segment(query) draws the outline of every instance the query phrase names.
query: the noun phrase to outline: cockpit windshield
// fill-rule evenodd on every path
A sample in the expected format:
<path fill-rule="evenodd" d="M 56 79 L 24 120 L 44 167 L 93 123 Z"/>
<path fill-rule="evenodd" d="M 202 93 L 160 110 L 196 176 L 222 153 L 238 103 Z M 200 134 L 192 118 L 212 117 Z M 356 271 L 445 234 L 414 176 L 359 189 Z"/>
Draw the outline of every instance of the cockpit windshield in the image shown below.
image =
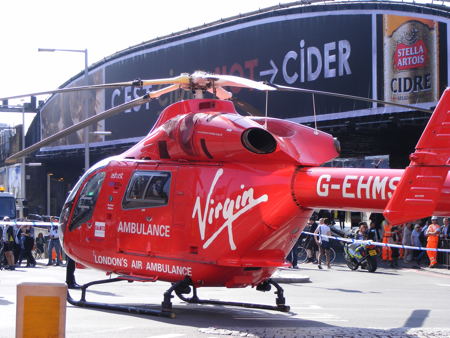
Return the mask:
<path fill-rule="evenodd" d="M 71 223 L 69 228 L 71 231 L 90 219 L 92 216 L 97 199 L 99 193 L 104 179 L 106 175 L 104 171 L 100 171 L 91 178 L 89 180 L 85 185 L 81 192 L 74 210 Z"/>
<path fill-rule="evenodd" d="M 73 201 L 79 190 L 82 185 L 91 174 L 101 168 L 106 167 L 116 157 L 111 157 L 100 161 L 86 171 L 78 181 L 69 194 L 67 198 L 61 213 L 60 221 L 62 229 L 62 236 L 65 231 L 68 219 L 73 205 Z M 81 202 L 82 204 L 87 203 L 87 198 L 94 196 L 86 196 L 82 201 L 80 193 L 80 198 L 77 204 L 77 208 L 74 212 L 73 218 L 71 223 L 70 230 L 72 230 L 79 226 L 84 222 L 86 217 L 89 218 L 92 214 L 93 210 L 97 196 L 95 196 L 95 201 L 93 198 L 91 199 L 94 203 L 89 209 L 91 210 L 89 212 L 86 207 L 83 213 L 79 206 Z M 103 181 L 104 175 L 99 184 L 99 187 Z M 87 188 L 88 184 L 86 184 L 83 193 Z M 97 176 L 97 174 L 92 177 L 90 181 Z M 79 219 L 75 220 L 75 217 L 79 217 Z M 90 187 L 88 191 L 92 191 Z"/>

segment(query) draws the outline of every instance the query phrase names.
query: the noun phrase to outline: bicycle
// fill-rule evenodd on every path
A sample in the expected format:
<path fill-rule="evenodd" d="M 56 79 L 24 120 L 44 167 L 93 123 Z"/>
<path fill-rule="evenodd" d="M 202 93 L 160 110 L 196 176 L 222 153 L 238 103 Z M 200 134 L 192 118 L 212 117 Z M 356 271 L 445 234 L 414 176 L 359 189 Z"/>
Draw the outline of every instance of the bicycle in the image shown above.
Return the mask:
<path fill-rule="evenodd" d="M 298 253 L 297 255 L 299 264 L 306 263 L 308 259 L 308 257 L 306 249 L 302 246 L 301 245 L 298 249 Z M 336 257 L 336 252 L 334 248 L 332 247 L 330 247 L 330 263 L 333 263 Z M 326 257 L 324 254 L 321 258 L 321 263 L 324 264 L 326 263 Z"/>
<path fill-rule="evenodd" d="M 32 251 L 33 256 L 36 260 L 41 259 L 45 258 L 44 257 L 44 252 L 36 247 L 34 247 Z"/>

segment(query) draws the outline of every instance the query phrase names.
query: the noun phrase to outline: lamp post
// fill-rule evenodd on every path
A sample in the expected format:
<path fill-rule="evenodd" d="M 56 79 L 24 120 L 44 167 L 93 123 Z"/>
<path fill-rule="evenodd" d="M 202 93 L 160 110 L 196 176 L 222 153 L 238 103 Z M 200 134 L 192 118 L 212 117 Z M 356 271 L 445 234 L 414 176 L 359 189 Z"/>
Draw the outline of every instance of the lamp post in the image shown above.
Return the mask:
<path fill-rule="evenodd" d="M 51 176 L 54 174 L 52 173 L 48 173 L 47 176 L 47 215 L 50 215 L 51 209 L 50 211 L 51 191 L 51 184 L 50 186 L 51 180 Z"/>
<path fill-rule="evenodd" d="M 22 201 L 19 207 L 19 217 L 22 218 L 25 216 L 24 211 L 24 207 L 26 203 L 26 166 L 30 165 L 26 163 L 25 157 L 22 157 L 20 165 L 20 190 L 18 193 L 17 199 Z M 25 100 L 21 98 L 21 104 L 17 105 L 4 105 L 3 108 L 9 109 L 13 112 L 18 112 L 22 114 L 22 124 L 21 147 L 20 145 L 21 151 L 25 149 L 25 138 L 26 133 L 25 126 Z M 15 130 L 15 128 L 6 128 L 2 130 Z"/>
<path fill-rule="evenodd" d="M 85 64 L 84 73 L 85 81 L 85 85 L 89 85 L 88 76 L 88 49 L 64 49 L 42 48 L 38 48 L 38 52 L 67 52 L 84 53 L 85 57 Z M 89 167 L 89 136 L 88 127 L 85 127 L 83 134 L 84 138 L 85 154 L 85 172 Z M 85 114 L 84 119 L 88 118 L 88 111 L 87 100 L 85 100 L 84 105 Z"/>
<path fill-rule="evenodd" d="M 22 157 L 21 162 L 21 189 L 22 201 L 20 211 L 20 216 L 22 219 L 25 215 L 24 214 L 24 202 L 26 199 L 26 179 L 25 166 L 26 162 L 25 161 L 25 157 Z M 25 105 L 23 105 L 22 108 L 22 149 L 25 149 Z"/>

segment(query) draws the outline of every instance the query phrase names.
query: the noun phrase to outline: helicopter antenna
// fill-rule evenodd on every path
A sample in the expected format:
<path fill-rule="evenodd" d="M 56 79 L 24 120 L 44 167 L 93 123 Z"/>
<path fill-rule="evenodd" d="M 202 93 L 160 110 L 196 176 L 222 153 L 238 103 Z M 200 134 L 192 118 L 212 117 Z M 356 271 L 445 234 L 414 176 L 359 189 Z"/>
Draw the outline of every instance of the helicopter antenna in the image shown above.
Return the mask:
<path fill-rule="evenodd" d="M 266 92 L 265 109 L 265 120 L 264 127 L 267 131 L 267 126 L 268 110 L 268 92 L 266 89 L 265 93 Z"/>
<path fill-rule="evenodd" d="M 314 124 L 315 128 L 314 133 L 316 135 L 318 135 L 317 120 L 316 110 L 315 99 L 315 95 L 313 92 L 312 94 L 313 108 Z"/>
<path fill-rule="evenodd" d="M 279 91 L 293 92 L 308 93 L 313 93 L 319 95 L 331 96 L 349 99 L 359 101 L 374 102 L 386 105 L 389 105 L 408 109 L 413 110 L 420 111 L 432 114 L 433 110 L 422 108 L 417 106 L 402 104 L 394 102 L 387 101 L 351 95 L 332 92 L 322 91 L 303 88 L 299 88 L 279 85 L 271 83 L 271 85 Z"/>

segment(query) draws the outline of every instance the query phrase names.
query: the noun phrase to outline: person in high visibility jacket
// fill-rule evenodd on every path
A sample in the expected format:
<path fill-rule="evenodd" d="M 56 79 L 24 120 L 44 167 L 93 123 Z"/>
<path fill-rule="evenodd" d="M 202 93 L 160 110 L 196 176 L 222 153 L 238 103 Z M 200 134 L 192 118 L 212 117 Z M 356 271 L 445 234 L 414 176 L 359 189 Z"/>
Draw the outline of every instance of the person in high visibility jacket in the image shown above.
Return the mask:
<path fill-rule="evenodd" d="M 391 243 L 392 233 L 392 226 L 386 221 L 385 220 L 382 242 L 385 243 Z M 382 259 L 388 261 L 392 261 L 392 252 L 390 247 L 387 247 L 383 246 L 382 249 Z"/>
<path fill-rule="evenodd" d="M 431 223 L 428 227 L 428 228 L 426 232 L 427 238 L 427 248 L 432 248 L 437 249 L 438 247 L 439 238 L 440 232 L 440 227 L 438 223 L 438 219 L 435 215 L 431 219 Z M 436 267 L 437 263 L 437 251 L 427 251 L 427 254 L 429 258 L 430 262 L 430 263 L 429 267 L 432 268 Z"/>

